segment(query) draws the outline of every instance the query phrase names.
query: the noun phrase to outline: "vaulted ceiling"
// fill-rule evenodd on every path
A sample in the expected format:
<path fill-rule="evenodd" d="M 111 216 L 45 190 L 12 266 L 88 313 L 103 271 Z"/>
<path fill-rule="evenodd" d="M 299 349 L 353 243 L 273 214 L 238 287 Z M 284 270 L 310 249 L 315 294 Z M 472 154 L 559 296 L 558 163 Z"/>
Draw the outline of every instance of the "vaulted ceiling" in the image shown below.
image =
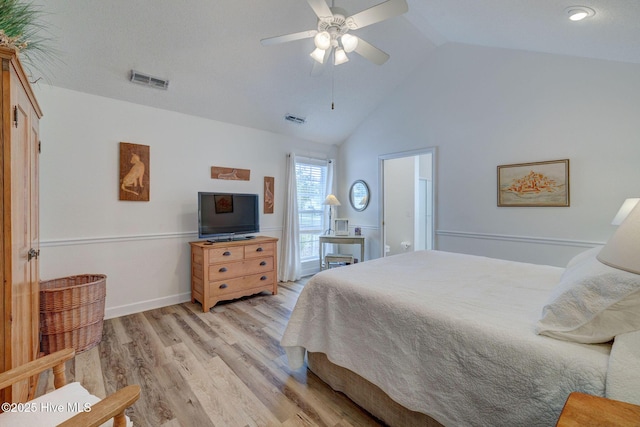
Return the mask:
<path fill-rule="evenodd" d="M 581 0 L 577 2 L 596 10 L 595 16 L 580 22 L 570 22 L 564 9 L 577 3 L 567 0 L 408 0 L 409 10 L 406 14 L 357 30 L 355 34 L 388 53 L 391 58 L 380 67 L 353 53 L 346 64 L 326 67 L 322 75 L 311 75 L 313 38 L 270 46 L 261 46 L 260 39 L 317 28 L 317 18 L 306 0 L 39 0 L 61 60 L 48 68 L 43 80 L 55 86 L 283 134 L 323 143 L 338 144 L 345 140 L 370 113 L 440 45 L 450 42 L 640 63 L 640 2 L 635 0 Z M 130 83 L 131 69 L 170 81 L 167 91 Z M 334 4 L 353 14 L 373 6 L 382 0 L 334 0 Z M 286 113 L 305 118 L 306 124 L 296 124 L 283 120 Z"/>

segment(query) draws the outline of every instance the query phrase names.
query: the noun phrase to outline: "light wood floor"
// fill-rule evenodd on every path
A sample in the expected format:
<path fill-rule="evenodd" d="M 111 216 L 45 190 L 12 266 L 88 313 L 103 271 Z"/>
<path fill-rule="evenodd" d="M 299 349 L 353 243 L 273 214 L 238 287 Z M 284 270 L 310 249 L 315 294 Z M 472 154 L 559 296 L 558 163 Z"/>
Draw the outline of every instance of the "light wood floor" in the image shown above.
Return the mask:
<path fill-rule="evenodd" d="M 378 422 L 343 395 L 332 390 L 308 370 L 291 371 L 279 342 L 293 307 L 303 286 L 303 281 L 279 285 L 279 295 L 262 294 L 228 303 L 219 303 L 209 312 L 203 314 L 200 304 L 186 303 L 104 321 L 103 339 L 99 346 L 76 356 L 67 366 L 68 379 L 80 382 L 95 395 L 102 397 L 128 384 L 139 384 L 142 389 L 141 397 L 127 412 L 136 427 L 153 426 L 231 426 L 379 426 Z M 52 388 L 51 378 L 44 378 L 41 389 Z"/>

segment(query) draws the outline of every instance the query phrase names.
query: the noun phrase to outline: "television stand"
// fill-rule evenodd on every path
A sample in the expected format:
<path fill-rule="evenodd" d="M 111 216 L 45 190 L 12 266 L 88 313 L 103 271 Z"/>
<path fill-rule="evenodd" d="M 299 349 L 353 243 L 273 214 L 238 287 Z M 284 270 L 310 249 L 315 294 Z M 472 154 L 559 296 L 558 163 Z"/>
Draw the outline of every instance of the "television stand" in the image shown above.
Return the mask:
<path fill-rule="evenodd" d="M 212 242 L 206 241 L 190 242 L 191 250 L 191 302 L 201 302 L 204 313 L 217 303 L 224 300 L 230 300 L 266 291 L 277 294 L 277 238 L 259 236 L 252 239 L 243 238 L 239 240 Z"/>

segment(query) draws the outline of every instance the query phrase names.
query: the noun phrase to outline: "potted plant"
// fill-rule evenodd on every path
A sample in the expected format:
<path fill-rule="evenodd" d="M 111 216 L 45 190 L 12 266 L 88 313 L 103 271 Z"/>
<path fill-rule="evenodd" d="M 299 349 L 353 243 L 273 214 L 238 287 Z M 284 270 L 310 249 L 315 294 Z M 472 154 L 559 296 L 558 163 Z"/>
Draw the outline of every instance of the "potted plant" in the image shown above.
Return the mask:
<path fill-rule="evenodd" d="M 48 62 L 55 56 L 53 51 L 48 45 L 50 38 L 46 36 L 46 27 L 41 18 L 43 14 L 42 10 L 38 7 L 29 2 L 25 2 L 17 0 L 0 0 L 0 46 L 12 48 L 18 52 L 23 63 L 33 66 Z"/>

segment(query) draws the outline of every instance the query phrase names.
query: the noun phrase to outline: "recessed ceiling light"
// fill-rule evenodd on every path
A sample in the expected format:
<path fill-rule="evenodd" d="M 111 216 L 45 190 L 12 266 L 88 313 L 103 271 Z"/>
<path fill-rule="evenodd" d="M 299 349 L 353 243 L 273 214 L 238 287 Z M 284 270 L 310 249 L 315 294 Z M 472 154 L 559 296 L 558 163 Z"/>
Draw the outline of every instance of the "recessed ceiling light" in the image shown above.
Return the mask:
<path fill-rule="evenodd" d="M 568 14 L 571 21 L 580 21 L 586 18 L 591 17 L 595 15 L 595 10 L 591 8 L 583 6 L 571 6 L 565 9 L 565 11 Z"/>

